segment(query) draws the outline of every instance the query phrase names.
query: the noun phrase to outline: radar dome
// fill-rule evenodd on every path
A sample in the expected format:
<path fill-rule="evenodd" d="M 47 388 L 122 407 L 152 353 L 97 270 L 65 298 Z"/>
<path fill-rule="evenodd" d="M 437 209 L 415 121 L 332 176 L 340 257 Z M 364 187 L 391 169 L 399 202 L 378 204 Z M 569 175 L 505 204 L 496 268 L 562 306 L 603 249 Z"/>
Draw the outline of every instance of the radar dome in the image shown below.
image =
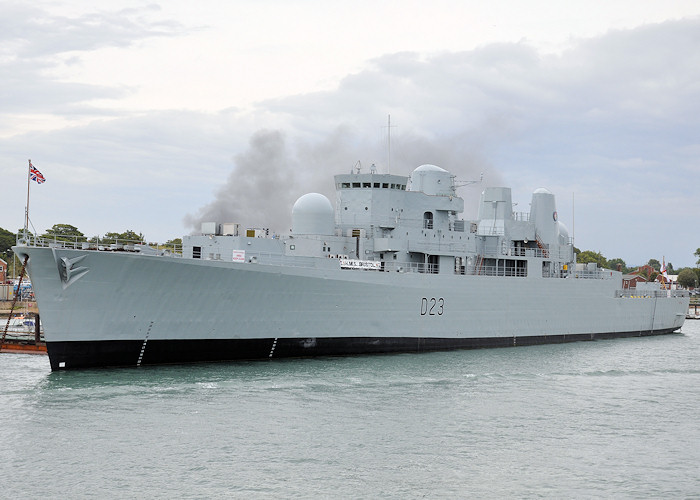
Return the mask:
<path fill-rule="evenodd" d="M 429 195 L 441 195 L 446 196 L 455 194 L 451 173 L 435 165 L 429 164 L 425 164 L 416 168 L 411 175 L 411 182 L 408 190 L 422 192 Z"/>
<path fill-rule="evenodd" d="M 569 243 L 569 234 L 568 229 L 562 222 L 558 221 L 559 244 L 562 245 L 568 245 Z"/>
<path fill-rule="evenodd" d="M 292 211 L 292 234 L 308 234 L 333 235 L 335 226 L 334 219 L 334 211 L 330 201 L 326 196 L 318 193 L 309 193 L 300 197 L 293 206 Z"/>

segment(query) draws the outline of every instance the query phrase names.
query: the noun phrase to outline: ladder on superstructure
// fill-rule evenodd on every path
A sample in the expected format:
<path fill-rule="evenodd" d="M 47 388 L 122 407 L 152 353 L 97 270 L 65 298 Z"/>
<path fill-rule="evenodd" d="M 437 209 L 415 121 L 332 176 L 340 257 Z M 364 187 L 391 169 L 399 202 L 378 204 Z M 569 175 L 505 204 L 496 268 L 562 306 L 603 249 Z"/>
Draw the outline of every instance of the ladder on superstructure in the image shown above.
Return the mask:
<path fill-rule="evenodd" d="M 477 255 L 477 260 L 474 267 L 474 274 L 476 275 L 480 275 L 483 264 L 484 259 L 483 255 Z"/>
<path fill-rule="evenodd" d="M 535 235 L 536 242 L 538 246 L 542 251 L 543 257 L 548 259 L 549 255 L 549 251 L 548 249 L 541 239 L 537 233 Z"/>

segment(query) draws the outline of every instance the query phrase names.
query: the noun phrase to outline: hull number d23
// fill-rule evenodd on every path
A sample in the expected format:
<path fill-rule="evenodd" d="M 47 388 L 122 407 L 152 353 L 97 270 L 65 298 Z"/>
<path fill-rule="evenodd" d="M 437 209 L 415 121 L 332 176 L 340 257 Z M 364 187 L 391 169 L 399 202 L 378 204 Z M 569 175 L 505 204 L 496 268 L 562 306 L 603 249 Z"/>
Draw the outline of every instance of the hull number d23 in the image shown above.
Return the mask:
<path fill-rule="evenodd" d="M 421 300 L 421 307 L 420 312 L 421 316 L 439 316 L 443 315 L 444 309 L 444 298 L 440 297 L 440 298 L 431 297 L 429 298 L 423 297 Z"/>

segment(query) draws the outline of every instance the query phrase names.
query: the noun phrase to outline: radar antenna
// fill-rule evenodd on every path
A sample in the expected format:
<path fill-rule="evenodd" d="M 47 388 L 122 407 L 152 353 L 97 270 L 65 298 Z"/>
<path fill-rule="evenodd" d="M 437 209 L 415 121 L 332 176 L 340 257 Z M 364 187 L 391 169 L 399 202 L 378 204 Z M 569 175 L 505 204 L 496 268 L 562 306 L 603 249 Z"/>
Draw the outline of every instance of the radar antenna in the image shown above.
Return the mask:
<path fill-rule="evenodd" d="M 386 172 L 388 175 L 391 171 L 391 127 L 395 128 L 397 126 L 391 125 L 391 117 L 389 113 L 387 121 L 387 151 Z"/>
<path fill-rule="evenodd" d="M 454 180 L 454 187 L 456 188 L 463 187 L 469 185 L 475 184 L 479 184 L 483 182 L 483 176 L 484 176 L 483 172 L 481 172 L 479 180 L 458 181 Z"/>

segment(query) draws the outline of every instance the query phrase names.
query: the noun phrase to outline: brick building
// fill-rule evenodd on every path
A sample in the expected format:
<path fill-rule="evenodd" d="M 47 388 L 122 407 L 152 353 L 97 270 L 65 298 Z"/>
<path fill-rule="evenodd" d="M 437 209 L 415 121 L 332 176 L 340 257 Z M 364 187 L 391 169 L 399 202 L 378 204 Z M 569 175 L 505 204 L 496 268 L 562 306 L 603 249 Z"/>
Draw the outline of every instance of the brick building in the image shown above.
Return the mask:
<path fill-rule="evenodd" d="M 635 274 L 624 274 L 623 277 L 623 289 L 636 288 L 637 283 L 644 282 L 648 281 L 642 276 Z"/>
<path fill-rule="evenodd" d="M 5 283 L 7 280 L 7 263 L 2 259 L 0 259 L 0 284 Z"/>

